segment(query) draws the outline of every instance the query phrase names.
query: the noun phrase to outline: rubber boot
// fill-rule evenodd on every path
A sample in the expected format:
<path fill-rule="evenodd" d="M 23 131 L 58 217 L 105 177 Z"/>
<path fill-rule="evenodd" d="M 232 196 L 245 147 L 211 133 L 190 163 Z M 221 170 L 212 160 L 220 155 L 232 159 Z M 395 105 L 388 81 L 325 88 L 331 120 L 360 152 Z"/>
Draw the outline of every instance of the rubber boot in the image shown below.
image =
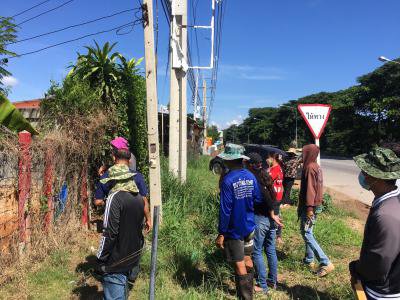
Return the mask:
<path fill-rule="evenodd" d="M 250 274 L 242 275 L 235 275 L 235 279 L 236 285 L 237 296 L 239 300 L 252 300 L 253 298 L 253 283 L 254 273 L 248 273 Z"/>

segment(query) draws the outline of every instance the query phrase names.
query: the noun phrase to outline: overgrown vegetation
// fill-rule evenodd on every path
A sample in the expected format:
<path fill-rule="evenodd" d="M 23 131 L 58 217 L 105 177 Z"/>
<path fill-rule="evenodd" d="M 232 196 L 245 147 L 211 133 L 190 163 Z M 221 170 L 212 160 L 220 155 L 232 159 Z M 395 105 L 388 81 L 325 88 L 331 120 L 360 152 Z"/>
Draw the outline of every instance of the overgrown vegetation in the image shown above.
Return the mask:
<path fill-rule="evenodd" d="M 76 63 L 71 66 L 71 71 L 61 83 L 52 82 L 45 99 L 41 103 L 42 123 L 40 128 L 44 131 L 54 128 L 68 128 L 73 120 L 78 119 L 82 120 L 94 118 L 103 114 L 108 120 L 108 127 L 105 133 L 94 146 L 93 153 L 89 164 L 94 169 L 99 167 L 101 163 L 109 164 L 109 141 L 116 136 L 123 136 L 130 139 L 131 149 L 136 156 L 138 169 L 147 177 L 148 172 L 147 159 L 146 93 L 145 80 L 138 72 L 138 66 L 142 60 L 128 59 L 119 53 L 113 51 L 116 44 L 110 45 L 108 42 L 101 46 L 95 42 L 95 46 L 86 48 L 87 54 L 78 54 Z"/>
<path fill-rule="evenodd" d="M 225 131 L 225 140 L 240 143 L 246 143 L 249 135 L 250 142 L 271 144 L 287 149 L 295 139 L 296 117 L 298 121 L 298 142 L 299 146 L 315 141 L 310 132 L 297 110 L 297 104 L 314 103 L 331 104 L 333 108 L 324 134 L 321 138 L 321 148 L 326 153 L 344 156 L 349 156 L 367 151 L 370 147 L 383 141 L 398 141 L 400 137 L 400 132 L 397 128 L 400 118 L 400 65 L 395 63 L 387 63 L 370 73 L 358 78 L 358 85 L 340 91 L 329 93 L 323 92 L 303 97 L 296 101 L 292 100 L 278 107 L 253 108 L 249 110 L 249 117 L 239 126 L 233 125 Z"/>
<path fill-rule="evenodd" d="M 168 174 L 166 161 L 163 162 L 162 182 L 163 186 L 163 222 L 160 233 L 156 295 L 156 299 L 235 299 L 234 284 L 231 268 L 225 262 L 221 251 L 215 248 L 214 242 L 217 232 L 218 204 L 218 177 L 211 175 L 207 168 L 208 158 L 203 158 L 189 163 L 187 181 L 183 186 Z M 316 278 L 301 262 L 304 252 L 304 245 L 299 232 L 296 207 L 282 210 L 285 227 L 283 231 L 284 244 L 278 248 L 279 264 L 279 287 L 277 291 L 272 291 L 266 299 L 352 299 L 347 263 L 356 258 L 359 253 L 362 233 L 352 228 L 351 222 L 363 223 L 344 210 L 338 210 L 332 203 L 332 209 L 320 215 L 315 232 L 316 236 L 337 268 L 334 273 L 323 279 Z M 43 263 L 38 263 L 32 271 L 28 268 L 20 271 L 20 279 L 9 283 L 0 289 L 0 298 L 7 298 L 11 296 L 35 299 L 69 298 L 94 299 L 100 298 L 101 284 L 92 273 L 94 248 L 98 246 L 99 235 L 77 231 L 78 246 L 74 241 L 73 246 L 62 244 L 52 250 Z M 148 295 L 150 254 L 148 245 L 142 260 L 142 272 L 130 295 L 130 299 L 147 299 Z M 16 288 L 19 283 L 28 287 L 22 290 Z"/>

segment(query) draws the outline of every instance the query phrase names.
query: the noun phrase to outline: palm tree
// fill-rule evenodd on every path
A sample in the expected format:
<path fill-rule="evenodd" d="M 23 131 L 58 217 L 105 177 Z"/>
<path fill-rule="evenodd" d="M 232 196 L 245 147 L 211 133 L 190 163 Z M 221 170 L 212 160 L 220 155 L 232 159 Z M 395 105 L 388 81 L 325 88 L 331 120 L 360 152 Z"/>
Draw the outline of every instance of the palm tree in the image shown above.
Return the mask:
<path fill-rule="evenodd" d="M 117 43 L 111 45 L 108 41 L 101 48 L 95 40 L 95 47 L 84 47 L 89 51 L 84 55 L 78 53 L 78 57 L 76 65 L 71 65 L 72 69 L 69 74 L 88 81 L 91 87 L 100 88 L 102 92 L 102 100 L 104 104 L 107 104 L 109 99 L 113 103 L 115 103 L 113 88 L 118 84 L 119 73 L 117 69 L 116 59 L 122 56 L 117 52 L 112 53 L 112 50 Z"/>

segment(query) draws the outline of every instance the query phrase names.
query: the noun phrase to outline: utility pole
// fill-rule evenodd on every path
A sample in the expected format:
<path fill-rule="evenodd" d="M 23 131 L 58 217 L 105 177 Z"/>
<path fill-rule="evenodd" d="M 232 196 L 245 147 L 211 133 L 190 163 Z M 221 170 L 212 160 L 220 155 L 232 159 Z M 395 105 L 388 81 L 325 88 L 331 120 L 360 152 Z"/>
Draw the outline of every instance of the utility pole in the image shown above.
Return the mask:
<path fill-rule="evenodd" d="M 146 78 L 147 104 L 147 117 L 148 139 L 149 160 L 150 200 L 152 213 L 155 206 L 161 206 L 161 191 L 160 168 L 160 157 L 158 123 L 158 104 L 156 78 L 156 68 L 154 50 L 153 12 L 152 4 L 152 0 L 143 0 L 144 37 Z"/>
<path fill-rule="evenodd" d="M 172 10 L 171 23 L 171 68 L 170 72 L 171 76 L 170 87 L 170 106 L 169 151 L 169 170 L 183 182 L 186 180 L 187 154 L 187 110 L 186 87 L 186 72 L 188 68 L 187 61 L 187 0 L 172 0 L 171 6 Z"/>
<path fill-rule="evenodd" d="M 150 190 L 150 201 L 153 224 L 153 232 L 152 247 L 151 262 L 149 300 L 155 300 L 155 295 L 156 268 L 157 260 L 157 254 L 159 219 L 161 208 L 161 189 L 160 166 L 159 132 L 158 127 L 158 107 L 155 58 L 154 47 L 153 9 L 153 0 L 143 0 L 142 11 L 144 23 L 145 68 L 147 108 L 147 121 L 148 139 Z"/>
<path fill-rule="evenodd" d="M 207 154 L 207 140 L 206 142 L 207 136 L 207 89 L 206 82 L 203 78 L 203 128 L 204 126 L 203 133 L 203 154 Z"/>
<path fill-rule="evenodd" d="M 160 106 L 161 110 L 161 118 L 162 116 L 161 121 L 161 150 L 163 154 L 164 152 L 164 106 L 162 105 Z"/>

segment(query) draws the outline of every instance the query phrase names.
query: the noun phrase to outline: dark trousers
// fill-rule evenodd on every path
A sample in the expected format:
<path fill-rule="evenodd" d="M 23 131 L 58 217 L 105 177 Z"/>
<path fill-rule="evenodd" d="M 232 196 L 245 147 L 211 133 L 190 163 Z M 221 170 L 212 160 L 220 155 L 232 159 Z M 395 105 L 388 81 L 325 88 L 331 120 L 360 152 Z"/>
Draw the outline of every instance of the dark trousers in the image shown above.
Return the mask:
<path fill-rule="evenodd" d="M 293 205 L 294 203 L 290 198 L 290 193 L 294 183 L 295 179 L 293 178 L 289 178 L 285 177 L 283 181 L 283 185 L 284 191 L 283 195 L 282 204 L 286 204 Z"/>

